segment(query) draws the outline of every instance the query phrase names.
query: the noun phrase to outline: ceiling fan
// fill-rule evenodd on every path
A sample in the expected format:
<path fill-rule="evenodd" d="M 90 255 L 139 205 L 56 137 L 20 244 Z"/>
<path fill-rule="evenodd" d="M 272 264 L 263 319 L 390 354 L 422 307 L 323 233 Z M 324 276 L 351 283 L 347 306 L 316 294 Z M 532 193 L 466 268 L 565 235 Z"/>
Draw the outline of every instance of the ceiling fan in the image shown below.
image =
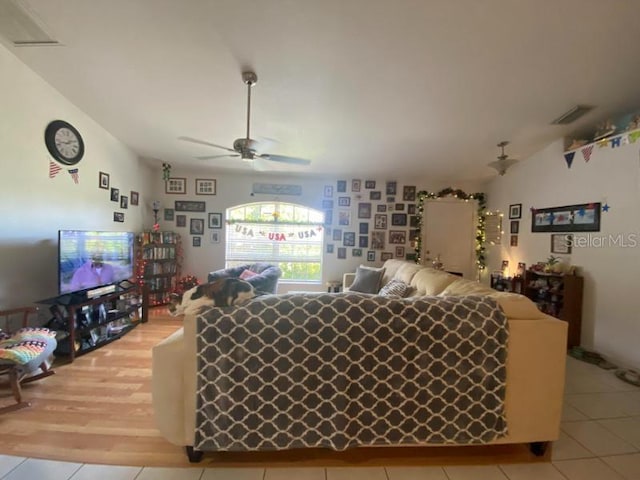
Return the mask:
<path fill-rule="evenodd" d="M 239 157 L 244 161 L 252 163 L 254 169 L 259 170 L 265 169 L 265 165 L 262 160 L 278 162 L 296 165 L 309 165 L 312 161 L 305 159 L 261 152 L 275 141 L 260 142 L 250 138 L 250 131 L 251 95 L 251 89 L 257 82 L 257 75 L 253 72 L 249 71 L 241 73 L 243 81 L 247 86 L 247 110 L 246 137 L 234 140 L 232 148 L 227 147 L 191 137 L 184 136 L 178 137 L 179 140 L 217 148 L 225 150 L 230 153 L 218 155 L 199 156 L 195 158 L 205 160 L 226 157 Z"/>
<path fill-rule="evenodd" d="M 507 169 L 519 161 L 515 159 L 510 159 L 504 152 L 504 147 L 510 143 L 507 141 L 502 141 L 496 145 L 501 148 L 501 154 L 497 157 L 498 160 L 489 163 L 488 166 L 495 169 L 501 177 L 506 174 Z"/>

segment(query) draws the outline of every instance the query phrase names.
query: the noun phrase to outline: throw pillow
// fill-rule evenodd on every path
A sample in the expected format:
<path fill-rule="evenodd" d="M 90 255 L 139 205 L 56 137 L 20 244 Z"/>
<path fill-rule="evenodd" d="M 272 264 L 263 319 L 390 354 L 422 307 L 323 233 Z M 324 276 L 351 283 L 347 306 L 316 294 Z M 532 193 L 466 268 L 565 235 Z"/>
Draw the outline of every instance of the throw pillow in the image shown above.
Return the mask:
<path fill-rule="evenodd" d="M 410 286 L 407 284 L 399 280 L 392 280 L 381 288 L 378 295 L 385 296 L 391 296 L 404 297 L 408 293 Z"/>
<path fill-rule="evenodd" d="M 354 282 L 349 288 L 349 290 L 363 293 L 370 293 L 374 294 L 379 292 L 380 284 L 385 271 L 384 268 L 375 269 L 370 267 L 359 266 L 356 271 L 356 276 Z"/>
<path fill-rule="evenodd" d="M 246 269 L 240 274 L 239 278 L 243 280 L 246 280 L 255 276 L 258 275 L 258 274 L 250 270 Z"/>

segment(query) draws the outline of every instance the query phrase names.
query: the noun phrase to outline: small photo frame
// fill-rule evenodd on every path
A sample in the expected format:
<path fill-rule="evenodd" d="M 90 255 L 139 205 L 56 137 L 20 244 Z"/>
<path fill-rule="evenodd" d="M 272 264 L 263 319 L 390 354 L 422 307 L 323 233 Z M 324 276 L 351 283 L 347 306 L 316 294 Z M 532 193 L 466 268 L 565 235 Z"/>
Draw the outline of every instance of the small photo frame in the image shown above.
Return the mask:
<path fill-rule="evenodd" d="M 114 212 L 113 215 L 113 221 L 123 223 L 125 220 L 125 214 L 122 212 Z"/>
<path fill-rule="evenodd" d="M 110 195 L 111 201 L 115 202 L 119 202 L 119 189 L 117 188 L 111 188 L 110 193 Z"/>
<path fill-rule="evenodd" d="M 405 231 L 396 231 L 392 230 L 390 231 L 389 232 L 389 244 L 405 244 L 406 242 L 406 238 L 407 232 Z"/>
<path fill-rule="evenodd" d="M 129 208 L 128 207 L 128 197 L 123 195 L 123 196 L 120 197 L 120 208 L 125 209 Z"/>
<path fill-rule="evenodd" d="M 343 237 L 343 246 L 348 247 L 348 246 L 355 247 L 355 232 L 344 232 Z"/>
<path fill-rule="evenodd" d="M 522 277 L 525 275 L 526 267 L 526 263 L 522 262 L 520 262 L 517 265 L 516 277 Z"/>
<path fill-rule="evenodd" d="M 337 183 L 336 187 L 336 191 L 339 193 L 346 193 L 347 187 L 347 181 L 345 180 L 338 180 Z"/>
<path fill-rule="evenodd" d="M 352 251 L 352 256 L 355 257 L 362 257 L 362 249 L 360 248 L 353 248 Z"/>
<path fill-rule="evenodd" d="M 216 244 L 220 243 L 220 232 L 216 231 L 212 231 L 211 234 L 210 239 L 211 237 L 211 243 Z"/>
<path fill-rule="evenodd" d="M 367 253 L 367 261 L 370 262 L 375 262 L 376 252 L 373 250 L 369 250 Z"/>
<path fill-rule="evenodd" d="M 338 212 L 338 225 L 345 226 L 349 226 L 351 222 L 351 212 L 347 210 L 342 210 Z"/>
<path fill-rule="evenodd" d="M 517 247 L 518 245 L 518 235 L 511 235 L 510 238 L 510 246 L 513 247 Z"/>
<path fill-rule="evenodd" d="M 520 219 L 522 214 L 522 204 L 513 204 L 509 205 L 509 219 Z"/>
<path fill-rule="evenodd" d="M 407 207 L 407 213 L 410 215 L 415 215 L 416 213 L 416 205 L 414 204 L 408 204 Z"/>
<path fill-rule="evenodd" d="M 335 241 L 342 241 L 342 235 L 343 233 L 342 229 L 335 229 L 334 227 L 332 234 L 332 240 Z"/>
<path fill-rule="evenodd" d="M 139 204 L 139 193 L 136 191 L 131 191 L 130 194 L 130 205 L 134 206 L 138 206 Z"/>
<path fill-rule="evenodd" d="M 394 209 L 396 211 L 404 211 L 405 207 L 405 204 L 403 203 L 396 203 Z"/>
<path fill-rule="evenodd" d="M 381 261 L 384 261 L 389 260 L 393 258 L 393 254 L 390 252 L 381 252 Z"/>
<path fill-rule="evenodd" d="M 333 209 L 334 204 L 333 200 L 327 199 L 323 199 L 322 202 L 322 208 L 325 209 Z"/>
<path fill-rule="evenodd" d="M 200 218 L 191 218 L 190 221 L 190 234 L 193 235 L 202 235 L 204 232 L 204 219 Z"/>
<path fill-rule="evenodd" d="M 109 189 L 110 178 L 109 174 L 108 174 L 104 172 L 99 172 L 99 188 L 104 189 Z"/>
<path fill-rule="evenodd" d="M 386 183 L 386 195 L 396 195 L 397 191 L 397 182 L 395 181 L 389 181 L 387 182 Z"/>
<path fill-rule="evenodd" d="M 192 243 L 193 247 L 200 247 L 201 245 L 201 237 L 199 236 L 194 236 L 192 240 Z"/>
<path fill-rule="evenodd" d="M 176 215 L 176 227 L 186 227 L 186 215 L 181 214 L 177 214 L 179 215 Z"/>
<path fill-rule="evenodd" d="M 358 203 L 358 218 L 361 219 L 370 219 L 371 217 L 372 208 L 371 203 Z"/>
<path fill-rule="evenodd" d="M 392 226 L 406 226 L 407 224 L 407 214 L 403 213 L 393 213 L 391 216 L 391 222 Z"/>
<path fill-rule="evenodd" d="M 195 179 L 195 191 L 196 195 L 216 195 L 216 179 Z"/>
<path fill-rule="evenodd" d="M 358 246 L 361 248 L 368 248 L 369 246 L 369 240 L 368 236 L 364 235 L 366 236 L 359 236 L 358 241 L 359 239 Z"/>
<path fill-rule="evenodd" d="M 375 189 L 376 187 L 376 181 L 374 180 L 366 180 L 365 183 L 365 189 Z"/>
<path fill-rule="evenodd" d="M 324 186 L 324 197 L 327 198 L 331 198 L 333 195 L 333 186 L 331 185 L 328 185 Z"/>
<path fill-rule="evenodd" d="M 371 191 L 369 196 L 370 200 L 381 200 L 381 192 L 379 191 Z"/>
<path fill-rule="evenodd" d="M 326 244 L 326 253 L 329 254 L 333 254 L 334 252 L 334 244 Z"/>
<path fill-rule="evenodd" d="M 387 228 L 387 214 L 375 214 L 374 217 L 374 228 L 379 230 L 383 230 Z"/>
<path fill-rule="evenodd" d="M 403 200 L 406 201 L 411 202 L 415 201 L 416 197 L 416 187 L 414 186 L 404 186 L 403 189 Z"/>
<path fill-rule="evenodd" d="M 359 224 L 359 232 L 361 235 L 365 235 L 369 233 L 369 223 L 365 222 L 363 222 Z"/>
<path fill-rule="evenodd" d="M 165 194 L 186 194 L 186 178 L 177 177 L 173 177 L 168 179 L 165 183 Z"/>
<path fill-rule="evenodd" d="M 327 225 L 331 225 L 333 222 L 333 210 L 324 210 L 324 224 Z"/>
<path fill-rule="evenodd" d="M 349 197 L 338 197 L 338 206 L 341 207 L 346 207 L 350 206 L 351 202 L 351 198 Z"/>
<path fill-rule="evenodd" d="M 395 256 L 398 257 L 404 257 L 405 253 L 405 247 L 401 246 L 397 246 L 395 249 Z"/>
<path fill-rule="evenodd" d="M 518 234 L 519 232 L 519 221 L 517 220 L 512 220 L 510 223 L 510 233 L 513 234 Z"/>
<path fill-rule="evenodd" d="M 174 219 L 174 209 L 170 208 L 165 208 L 164 211 L 164 220 L 167 221 L 173 221 Z"/>
<path fill-rule="evenodd" d="M 338 247 L 337 252 L 337 258 L 340 259 L 346 259 L 346 251 L 347 251 L 345 247 Z"/>
<path fill-rule="evenodd" d="M 208 228 L 215 229 L 221 229 L 222 227 L 222 213 L 209 213 L 208 216 Z"/>
<path fill-rule="evenodd" d="M 551 253 L 564 254 L 572 254 L 573 235 L 569 234 L 551 234 Z"/>
<path fill-rule="evenodd" d="M 387 210 L 387 205 L 385 204 L 380 204 L 378 205 L 377 206 L 377 212 L 386 212 Z"/>
<path fill-rule="evenodd" d="M 361 180 L 357 179 L 353 179 L 351 185 L 351 191 L 354 192 L 360 192 L 361 188 Z"/>

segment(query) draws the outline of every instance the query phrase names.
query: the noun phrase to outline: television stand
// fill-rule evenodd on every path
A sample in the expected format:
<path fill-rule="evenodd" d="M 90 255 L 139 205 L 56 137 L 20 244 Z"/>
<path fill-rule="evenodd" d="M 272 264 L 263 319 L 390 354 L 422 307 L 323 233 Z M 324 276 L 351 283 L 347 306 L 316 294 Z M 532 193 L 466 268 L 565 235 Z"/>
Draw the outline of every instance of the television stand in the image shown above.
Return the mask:
<path fill-rule="evenodd" d="M 36 302 L 37 303 L 50 305 L 49 309 L 54 317 L 50 323 L 50 328 L 55 329 L 59 334 L 60 339 L 55 354 L 68 356 L 71 362 L 78 356 L 89 352 L 120 338 L 138 325 L 147 321 L 147 309 L 143 301 L 142 287 L 127 281 L 113 285 L 106 289 L 102 287 L 92 290 L 65 294 Z"/>

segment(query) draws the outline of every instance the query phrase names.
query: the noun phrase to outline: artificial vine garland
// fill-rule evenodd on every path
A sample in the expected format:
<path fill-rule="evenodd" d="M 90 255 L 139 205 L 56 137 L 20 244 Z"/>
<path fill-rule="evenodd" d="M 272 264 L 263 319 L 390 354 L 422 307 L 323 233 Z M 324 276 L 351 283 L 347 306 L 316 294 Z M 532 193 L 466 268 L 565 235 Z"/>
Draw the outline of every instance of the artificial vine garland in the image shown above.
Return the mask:
<path fill-rule="evenodd" d="M 478 204 L 476 234 L 475 241 L 476 263 L 480 271 L 483 271 L 486 267 L 485 249 L 484 244 L 485 242 L 486 198 L 484 193 L 478 193 L 468 194 L 461 190 L 448 187 L 436 193 L 425 191 L 421 191 L 417 192 L 418 204 L 417 208 L 418 224 L 415 253 L 415 257 L 416 263 L 421 264 L 422 238 L 421 232 L 423 225 L 424 201 L 428 199 L 436 199 L 451 196 L 466 201 L 473 200 L 477 200 Z"/>

